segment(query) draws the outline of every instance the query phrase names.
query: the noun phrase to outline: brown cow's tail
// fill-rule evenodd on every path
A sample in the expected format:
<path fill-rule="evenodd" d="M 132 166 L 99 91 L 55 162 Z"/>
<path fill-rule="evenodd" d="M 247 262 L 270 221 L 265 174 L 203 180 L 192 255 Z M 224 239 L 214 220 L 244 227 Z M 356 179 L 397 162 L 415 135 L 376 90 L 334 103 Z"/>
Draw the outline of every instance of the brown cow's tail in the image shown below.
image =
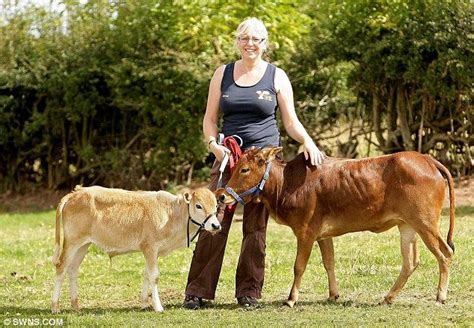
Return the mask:
<path fill-rule="evenodd" d="M 452 176 L 450 172 L 446 167 L 436 160 L 433 159 L 433 162 L 436 167 L 448 181 L 449 192 L 450 210 L 450 220 L 448 233 L 447 238 L 447 242 L 453 251 L 453 253 L 455 249 L 453 241 L 453 237 L 455 218 L 455 203 L 454 186 L 454 182 Z"/>
<path fill-rule="evenodd" d="M 61 200 L 57 208 L 56 212 L 55 233 L 55 244 L 54 253 L 52 257 L 52 262 L 55 266 L 59 266 L 60 264 L 60 253 L 61 255 L 60 246 L 61 241 L 60 238 L 60 227 L 62 219 L 62 213 L 64 208 L 66 204 L 69 200 L 73 194 L 69 194 L 64 197 Z"/>

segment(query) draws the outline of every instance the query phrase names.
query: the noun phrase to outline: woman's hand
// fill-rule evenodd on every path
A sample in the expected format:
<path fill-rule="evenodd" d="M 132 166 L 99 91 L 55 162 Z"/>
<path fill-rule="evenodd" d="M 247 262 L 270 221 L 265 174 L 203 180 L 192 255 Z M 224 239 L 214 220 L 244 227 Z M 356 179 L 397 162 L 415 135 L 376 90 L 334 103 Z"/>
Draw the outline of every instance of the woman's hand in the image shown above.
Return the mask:
<path fill-rule="evenodd" d="M 221 162 L 223 161 L 224 155 L 226 152 L 229 156 L 230 155 L 230 151 L 229 149 L 222 145 L 216 144 L 218 143 L 214 141 L 209 144 L 209 147 L 211 151 L 215 156 L 218 161 Z"/>
<path fill-rule="evenodd" d="M 303 144 L 304 155 L 306 160 L 310 160 L 311 165 L 320 165 L 323 161 L 325 157 L 325 156 L 318 148 L 315 144 L 312 139 L 307 139 Z"/>

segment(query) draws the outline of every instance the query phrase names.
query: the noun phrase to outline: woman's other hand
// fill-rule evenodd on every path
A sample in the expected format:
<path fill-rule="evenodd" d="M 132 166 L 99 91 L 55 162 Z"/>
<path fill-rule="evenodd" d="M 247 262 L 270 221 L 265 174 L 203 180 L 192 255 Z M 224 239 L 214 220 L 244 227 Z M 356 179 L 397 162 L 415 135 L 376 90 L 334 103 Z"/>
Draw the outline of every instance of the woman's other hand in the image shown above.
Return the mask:
<path fill-rule="evenodd" d="M 315 144 L 312 139 L 308 139 L 303 143 L 303 147 L 304 155 L 306 160 L 310 160 L 311 165 L 320 165 L 323 161 L 325 157 L 325 156 L 318 148 Z"/>

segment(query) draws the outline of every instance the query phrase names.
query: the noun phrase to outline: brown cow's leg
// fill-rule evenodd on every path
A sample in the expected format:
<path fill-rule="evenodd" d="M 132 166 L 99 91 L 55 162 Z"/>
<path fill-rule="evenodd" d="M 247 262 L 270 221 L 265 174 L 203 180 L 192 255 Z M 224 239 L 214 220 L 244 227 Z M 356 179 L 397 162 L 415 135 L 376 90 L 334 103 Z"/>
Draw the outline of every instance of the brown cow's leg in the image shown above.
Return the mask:
<path fill-rule="evenodd" d="M 78 273 L 79 267 L 87 253 L 88 248 L 90 244 L 90 243 L 84 245 L 77 250 L 69 266 L 68 271 L 69 278 L 70 290 L 71 305 L 73 309 L 77 311 L 80 309 L 78 301 L 77 284 Z"/>
<path fill-rule="evenodd" d="M 415 270 L 419 263 L 419 258 L 418 251 L 416 245 L 416 239 L 417 237 L 416 232 L 411 226 L 407 224 L 403 224 L 398 226 L 400 232 L 401 242 L 401 249 L 402 257 L 403 261 L 401 271 L 396 281 L 391 289 L 385 297 L 381 304 L 391 304 L 393 300 L 398 294 L 404 286 L 410 276 Z"/>
<path fill-rule="evenodd" d="M 312 240 L 305 240 L 298 238 L 297 245 L 297 254 L 294 266 L 294 281 L 290 293 L 288 300 L 284 304 L 290 306 L 288 307 L 293 307 L 296 302 L 297 302 L 299 294 L 299 290 L 301 283 L 302 276 L 306 268 L 309 258 L 311 254 L 312 248 L 314 241 Z"/>
<path fill-rule="evenodd" d="M 335 274 L 335 266 L 334 249 L 332 237 L 327 239 L 318 241 L 319 246 L 321 253 L 323 264 L 328 276 L 329 292 L 329 299 L 327 300 L 333 301 L 337 300 L 339 297 Z"/>
<path fill-rule="evenodd" d="M 440 234 L 436 225 L 433 229 L 420 229 L 419 234 L 428 248 L 434 255 L 438 261 L 440 274 L 437 295 L 437 302 L 444 303 L 447 297 L 447 291 L 449 280 L 449 266 L 451 262 L 453 254 L 453 250 L 449 247 Z"/>

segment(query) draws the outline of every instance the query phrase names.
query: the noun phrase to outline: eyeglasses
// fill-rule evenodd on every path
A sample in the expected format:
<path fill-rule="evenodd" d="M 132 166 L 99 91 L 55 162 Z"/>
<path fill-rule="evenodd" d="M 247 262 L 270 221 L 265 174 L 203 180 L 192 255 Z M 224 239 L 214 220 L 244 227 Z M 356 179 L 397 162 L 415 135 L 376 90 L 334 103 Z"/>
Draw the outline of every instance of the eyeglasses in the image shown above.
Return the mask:
<path fill-rule="evenodd" d="M 238 37 L 238 41 L 243 44 L 248 44 L 250 40 L 254 44 L 261 44 L 265 39 L 266 38 L 261 38 L 251 37 L 253 38 L 247 37 Z"/>

